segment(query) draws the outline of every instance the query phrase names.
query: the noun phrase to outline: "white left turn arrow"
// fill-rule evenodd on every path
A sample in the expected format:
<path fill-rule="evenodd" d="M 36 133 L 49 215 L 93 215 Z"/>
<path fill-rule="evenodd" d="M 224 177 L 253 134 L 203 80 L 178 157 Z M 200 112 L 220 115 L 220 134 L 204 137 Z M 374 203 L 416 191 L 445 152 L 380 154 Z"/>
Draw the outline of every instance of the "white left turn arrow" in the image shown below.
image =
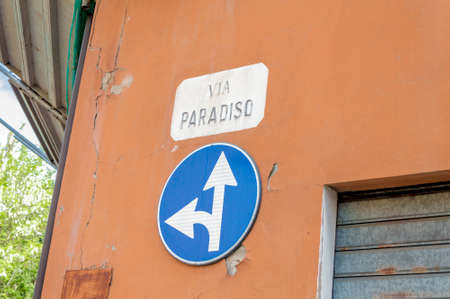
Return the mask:
<path fill-rule="evenodd" d="M 219 157 L 202 191 L 204 191 L 214 187 L 214 194 L 211 214 L 204 211 L 195 211 L 198 200 L 197 197 L 166 220 L 165 223 L 166 223 L 189 237 L 194 239 L 194 224 L 197 223 L 204 225 L 207 229 L 209 233 L 209 240 L 208 251 L 215 251 L 219 250 L 220 239 L 222 220 L 223 206 L 225 190 L 225 185 L 236 186 L 238 185 L 231 169 L 223 151 Z"/>

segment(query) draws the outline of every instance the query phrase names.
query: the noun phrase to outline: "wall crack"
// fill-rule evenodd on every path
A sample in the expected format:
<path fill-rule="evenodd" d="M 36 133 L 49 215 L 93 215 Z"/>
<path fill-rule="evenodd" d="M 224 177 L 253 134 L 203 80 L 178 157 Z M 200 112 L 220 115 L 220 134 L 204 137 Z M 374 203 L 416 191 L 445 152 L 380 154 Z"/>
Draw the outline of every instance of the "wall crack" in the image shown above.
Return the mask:
<path fill-rule="evenodd" d="M 97 51 L 97 55 L 96 68 L 99 72 L 101 77 L 100 87 L 94 100 L 95 108 L 92 118 L 92 142 L 94 146 L 95 154 L 95 167 L 92 176 L 92 191 L 88 208 L 87 218 L 83 228 L 83 232 L 80 237 L 80 250 L 79 261 L 81 270 L 85 267 L 83 263 L 85 252 L 85 245 L 87 232 L 93 218 L 96 195 L 100 157 L 100 140 L 98 136 L 99 130 L 99 122 L 101 114 L 101 109 L 104 99 L 108 98 L 110 94 L 120 94 L 124 88 L 129 88 L 133 80 L 133 76 L 129 75 L 124 77 L 121 83 L 113 85 L 117 72 L 125 69 L 119 67 L 118 64 L 119 54 L 123 40 L 126 23 L 128 19 L 128 12 L 126 7 L 121 25 L 119 38 L 113 56 L 113 64 L 111 69 L 102 69 L 103 53 L 104 55 L 102 47 L 92 47 L 93 42 L 92 37 L 95 33 L 95 21 L 93 24 L 89 49 L 91 51 Z M 100 0 L 98 4 L 100 6 Z"/>

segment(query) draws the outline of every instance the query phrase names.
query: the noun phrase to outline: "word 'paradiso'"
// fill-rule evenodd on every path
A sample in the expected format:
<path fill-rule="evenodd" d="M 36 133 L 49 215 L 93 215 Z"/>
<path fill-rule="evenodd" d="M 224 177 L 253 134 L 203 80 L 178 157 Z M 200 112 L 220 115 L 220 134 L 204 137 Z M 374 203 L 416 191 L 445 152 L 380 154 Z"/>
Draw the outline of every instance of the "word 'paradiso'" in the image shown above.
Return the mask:
<path fill-rule="evenodd" d="M 182 112 L 181 118 L 180 129 L 210 125 L 215 125 L 213 124 L 224 122 L 237 120 L 242 117 L 248 117 L 252 115 L 253 106 L 253 102 L 250 98 L 244 102 L 242 101 L 232 102 L 227 104 L 223 104 L 219 106 L 214 106 L 206 108 L 202 108 L 197 110 L 193 110 L 190 112 Z"/>

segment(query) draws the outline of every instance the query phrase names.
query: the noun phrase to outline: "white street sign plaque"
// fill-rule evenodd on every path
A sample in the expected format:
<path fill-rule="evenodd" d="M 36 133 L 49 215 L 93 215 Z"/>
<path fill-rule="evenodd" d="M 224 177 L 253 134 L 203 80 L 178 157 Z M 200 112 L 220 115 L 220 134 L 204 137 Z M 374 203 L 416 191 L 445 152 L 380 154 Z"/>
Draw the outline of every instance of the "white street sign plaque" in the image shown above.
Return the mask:
<path fill-rule="evenodd" d="M 180 140 L 242 130 L 256 127 L 264 117 L 268 76 L 268 68 L 262 63 L 246 66 L 187 79 L 181 82 L 176 91 L 171 127 L 171 135 L 174 140 Z"/>

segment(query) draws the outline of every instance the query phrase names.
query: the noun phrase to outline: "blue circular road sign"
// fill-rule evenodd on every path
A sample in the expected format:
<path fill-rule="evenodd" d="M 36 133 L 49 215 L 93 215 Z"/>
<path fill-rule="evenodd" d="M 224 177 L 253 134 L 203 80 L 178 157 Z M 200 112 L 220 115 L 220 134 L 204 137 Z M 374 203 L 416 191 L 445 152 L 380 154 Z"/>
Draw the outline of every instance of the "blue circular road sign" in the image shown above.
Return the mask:
<path fill-rule="evenodd" d="M 249 231 L 256 217 L 260 202 L 260 177 L 255 164 L 247 153 L 235 145 L 223 143 L 214 143 L 202 147 L 189 154 L 174 170 L 167 181 L 162 192 L 158 209 L 158 227 L 161 238 L 166 248 L 174 257 L 183 262 L 194 265 L 203 265 L 217 261 L 233 251 L 243 240 Z"/>

